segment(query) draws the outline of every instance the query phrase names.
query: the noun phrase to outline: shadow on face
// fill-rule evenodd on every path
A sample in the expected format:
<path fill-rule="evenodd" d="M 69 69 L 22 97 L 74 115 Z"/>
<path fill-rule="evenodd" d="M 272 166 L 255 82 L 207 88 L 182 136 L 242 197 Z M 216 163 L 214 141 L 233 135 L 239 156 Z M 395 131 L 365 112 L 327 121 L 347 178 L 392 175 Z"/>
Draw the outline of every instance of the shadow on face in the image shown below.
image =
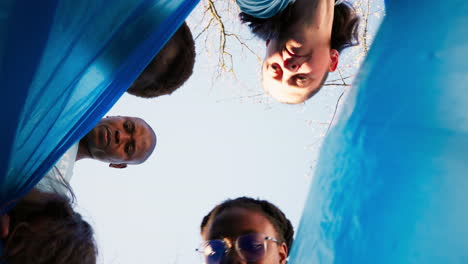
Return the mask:
<path fill-rule="evenodd" d="M 208 240 L 220 239 L 225 241 L 233 247 L 237 243 L 239 244 L 239 237 L 245 236 L 251 234 L 262 234 L 262 238 L 267 237 L 278 238 L 278 235 L 271 221 L 261 213 L 248 209 L 234 207 L 226 210 L 214 217 L 211 224 L 202 236 Z M 287 247 L 284 242 L 278 244 L 270 240 L 262 240 L 265 246 L 265 250 L 260 258 L 254 262 L 260 264 L 278 264 L 286 262 L 287 254 Z M 246 260 L 232 247 L 220 260 L 209 264 L 224 263 L 251 263 Z"/>
<path fill-rule="evenodd" d="M 154 149 L 156 144 L 156 136 L 153 130 L 145 121 L 140 118 L 134 117 L 115 116 L 102 119 L 85 137 L 88 149 L 93 158 L 105 162 L 113 164 L 139 164 L 143 162 L 150 156 Z"/>

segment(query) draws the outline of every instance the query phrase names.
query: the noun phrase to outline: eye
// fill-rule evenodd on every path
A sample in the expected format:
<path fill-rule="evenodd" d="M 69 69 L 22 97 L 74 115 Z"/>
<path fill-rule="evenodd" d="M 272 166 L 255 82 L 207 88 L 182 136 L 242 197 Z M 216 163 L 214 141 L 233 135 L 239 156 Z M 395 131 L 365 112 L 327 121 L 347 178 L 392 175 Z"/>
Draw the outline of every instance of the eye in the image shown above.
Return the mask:
<path fill-rule="evenodd" d="M 272 73 L 276 76 L 280 75 L 282 73 L 282 69 L 281 68 L 277 63 L 272 63 L 274 64 L 271 64 L 269 68 Z"/>
<path fill-rule="evenodd" d="M 134 124 L 132 122 L 128 121 L 126 121 L 123 126 L 126 131 L 130 133 L 133 133 L 134 129 Z"/>
<path fill-rule="evenodd" d="M 264 245 L 263 243 L 252 243 L 254 244 L 250 245 L 250 249 L 254 250 L 258 250 L 263 249 Z"/>
<path fill-rule="evenodd" d="M 134 148 L 132 143 L 127 143 L 125 146 L 124 150 L 127 155 L 132 155 L 134 151 Z"/>
<path fill-rule="evenodd" d="M 306 84 L 309 79 L 307 76 L 301 75 L 297 75 L 296 77 L 295 75 L 295 80 L 297 85 L 300 86 L 304 86 L 302 85 Z"/>
<path fill-rule="evenodd" d="M 258 248 L 263 248 L 264 244 L 265 243 L 257 243 L 253 245 L 253 247 Z"/>

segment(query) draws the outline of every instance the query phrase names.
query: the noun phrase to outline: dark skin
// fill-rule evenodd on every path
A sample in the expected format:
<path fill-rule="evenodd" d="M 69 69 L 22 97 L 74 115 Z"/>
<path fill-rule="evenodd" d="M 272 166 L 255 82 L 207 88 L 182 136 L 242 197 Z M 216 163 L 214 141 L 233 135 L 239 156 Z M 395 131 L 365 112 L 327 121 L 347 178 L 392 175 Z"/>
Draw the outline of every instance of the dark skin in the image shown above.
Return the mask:
<path fill-rule="evenodd" d="M 76 160 L 90 158 L 110 163 L 109 167 L 118 168 L 125 168 L 129 164 L 139 164 L 145 161 L 154 150 L 156 143 L 156 137 L 151 127 L 142 119 L 134 117 L 116 116 L 103 118 L 80 142 Z"/>
<path fill-rule="evenodd" d="M 261 213 L 256 211 L 243 208 L 230 208 L 222 212 L 213 219 L 213 221 L 202 236 L 208 240 L 217 239 L 227 239 L 233 245 L 235 240 L 239 236 L 251 233 L 261 233 L 273 237 L 278 238 L 278 235 L 272 223 Z M 228 254 L 223 257 L 222 264 L 285 264 L 288 256 L 288 248 L 284 242 L 278 244 L 268 240 L 267 245 L 267 250 L 264 258 L 254 263 L 247 263 L 246 261 L 242 260 L 235 250 L 230 250 Z"/>
<path fill-rule="evenodd" d="M 152 60 L 149 65 L 138 77 L 134 82 L 131 87 L 131 88 L 140 90 L 152 85 L 159 80 L 163 79 L 171 67 L 171 63 L 176 57 L 179 52 L 180 48 L 175 39 L 171 38 L 164 48 L 160 52 L 158 55 L 157 60 Z"/>

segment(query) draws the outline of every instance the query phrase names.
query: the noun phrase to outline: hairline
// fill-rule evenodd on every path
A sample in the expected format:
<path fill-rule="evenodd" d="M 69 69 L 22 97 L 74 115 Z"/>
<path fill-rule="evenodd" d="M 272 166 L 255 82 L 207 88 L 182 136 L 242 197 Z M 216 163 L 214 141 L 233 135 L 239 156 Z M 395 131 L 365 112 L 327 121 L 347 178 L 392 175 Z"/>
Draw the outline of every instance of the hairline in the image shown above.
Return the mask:
<path fill-rule="evenodd" d="M 136 165 L 144 163 L 152 154 L 153 153 L 156 146 L 157 139 L 156 134 L 151 126 L 143 119 L 139 117 L 129 117 L 139 119 L 143 122 L 150 132 L 150 133 L 152 139 L 152 143 L 148 149 L 147 155 L 143 156 L 140 162 L 137 162 L 133 163 L 129 162 L 128 164 L 132 164 Z"/>
<path fill-rule="evenodd" d="M 258 204 L 252 201 L 244 201 L 244 203 L 236 204 L 230 204 L 223 206 L 224 202 L 221 204 L 221 207 L 213 209 L 212 214 L 201 231 L 201 236 L 207 238 L 207 233 L 211 227 L 214 222 L 216 217 L 217 217 L 228 210 L 233 209 L 239 208 L 251 211 L 260 214 L 265 217 L 272 226 L 276 234 L 276 238 L 282 243 L 286 243 L 285 235 L 281 233 L 281 229 L 276 219 L 272 216 L 267 213 L 263 208 L 261 204 Z M 232 201 L 234 200 L 229 200 Z"/>

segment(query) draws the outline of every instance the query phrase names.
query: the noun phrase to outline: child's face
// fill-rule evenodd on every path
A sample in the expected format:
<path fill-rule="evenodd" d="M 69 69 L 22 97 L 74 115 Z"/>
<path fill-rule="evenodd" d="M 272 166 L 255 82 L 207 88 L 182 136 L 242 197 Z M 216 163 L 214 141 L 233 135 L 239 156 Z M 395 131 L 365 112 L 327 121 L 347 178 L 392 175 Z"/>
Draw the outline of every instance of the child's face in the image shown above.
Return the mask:
<path fill-rule="evenodd" d="M 255 211 L 242 208 L 232 208 L 224 211 L 215 217 L 204 235 L 204 239 L 211 240 L 220 239 L 226 241 L 232 245 L 234 245 L 237 238 L 244 235 L 257 233 L 278 239 L 278 235 L 270 221 L 262 214 Z M 219 263 L 228 264 L 252 263 L 259 264 L 282 264 L 286 262 L 287 254 L 287 246 L 283 243 L 276 243 L 273 241 L 265 240 L 266 249 L 264 256 L 254 262 L 248 262 L 242 258 L 234 248 L 231 248 L 228 253 L 223 256 Z"/>
<path fill-rule="evenodd" d="M 313 94 L 319 90 L 327 73 L 335 70 L 337 66 L 339 54 L 336 50 L 332 49 L 325 43 L 310 41 L 305 37 L 299 42 L 293 39 L 289 39 L 283 43 L 277 40 L 267 41 L 267 53 L 262 68 L 262 84 L 265 91 L 278 101 L 291 104 L 301 103 L 308 99 Z"/>

